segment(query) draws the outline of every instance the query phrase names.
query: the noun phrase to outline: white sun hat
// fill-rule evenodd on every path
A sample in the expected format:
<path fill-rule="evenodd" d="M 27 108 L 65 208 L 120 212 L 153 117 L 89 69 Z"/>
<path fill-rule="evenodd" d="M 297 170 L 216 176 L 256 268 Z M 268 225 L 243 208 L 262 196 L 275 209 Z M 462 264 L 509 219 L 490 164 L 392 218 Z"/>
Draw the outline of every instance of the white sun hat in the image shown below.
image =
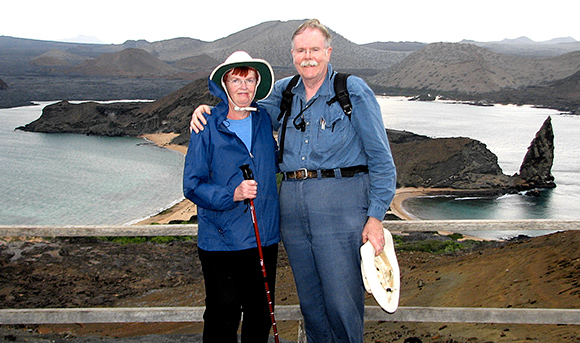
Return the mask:
<path fill-rule="evenodd" d="M 225 61 L 225 62 L 217 66 L 211 73 L 210 78 L 213 81 L 225 91 L 227 92 L 222 82 L 223 76 L 225 74 L 230 70 L 236 67 L 250 67 L 256 69 L 259 75 L 259 78 L 254 100 L 260 100 L 265 98 L 272 92 L 274 81 L 274 73 L 270 64 L 266 61 L 262 59 L 254 59 L 246 51 L 236 51 L 229 56 Z"/>
<path fill-rule="evenodd" d="M 388 230 L 384 229 L 385 245 L 383 251 L 377 256 L 375 256 L 375 250 L 369 240 L 360 247 L 361 257 L 361 268 L 364 285 L 368 293 L 372 294 L 379 305 L 387 312 L 392 313 L 396 311 L 399 302 L 400 288 L 400 271 L 396 256 L 392 235 Z"/>

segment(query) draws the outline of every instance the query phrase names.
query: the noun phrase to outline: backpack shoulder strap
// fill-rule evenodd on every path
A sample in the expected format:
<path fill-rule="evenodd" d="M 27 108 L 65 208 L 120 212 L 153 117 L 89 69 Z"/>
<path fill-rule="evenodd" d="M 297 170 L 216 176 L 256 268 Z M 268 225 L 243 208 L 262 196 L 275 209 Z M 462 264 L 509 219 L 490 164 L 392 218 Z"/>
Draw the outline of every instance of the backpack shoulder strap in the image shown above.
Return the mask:
<path fill-rule="evenodd" d="M 290 81 L 286 88 L 282 93 L 282 99 L 280 105 L 280 113 L 277 120 L 279 121 L 285 116 L 291 113 L 292 102 L 293 96 L 292 90 L 296 85 L 300 77 L 299 75 L 295 75 Z"/>
<path fill-rule="evenodd" d="M 348 78 L 351 74 L 340 73 L 336 73 L 334 80 L 334 84 L 335 96 L 327 102 L 328 106 L 337 101 L 338 101 L 341 107 L 346 115 L 350 119 L 352 112 L 352 105 L 350 101 L 349 95 L 346 83 Z"/>
<path fill-rule="evenodd" d="M 282 99 L 280 105 L 280 113 L 277 119 L 279 121 L 284 118 L 279 136 L 279 149 L 277 159 L 277 163 L 282 163 L 283 160 L 284 146 L 286 127 L 288 119 L 291 113 L 292 102 L 294 94 L 293 95 L 292 90 L 296 85 L 301 75 L 295 75 L 290 81 L 286 88 L 282 93 Z"/>

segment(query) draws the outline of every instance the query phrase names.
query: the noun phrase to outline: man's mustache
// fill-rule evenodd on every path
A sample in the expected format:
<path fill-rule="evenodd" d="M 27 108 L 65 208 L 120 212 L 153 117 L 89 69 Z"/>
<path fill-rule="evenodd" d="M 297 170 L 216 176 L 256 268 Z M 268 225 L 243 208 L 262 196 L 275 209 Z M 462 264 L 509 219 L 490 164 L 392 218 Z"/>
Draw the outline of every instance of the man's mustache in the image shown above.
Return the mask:
<path fill-rule="evenodd" d="M 301 67 L 315 67 L 319 65 L 319 63 L 317 61 L 313 60 L 304 60 L 306 61 L 302 61 L 300 64 Z"/>

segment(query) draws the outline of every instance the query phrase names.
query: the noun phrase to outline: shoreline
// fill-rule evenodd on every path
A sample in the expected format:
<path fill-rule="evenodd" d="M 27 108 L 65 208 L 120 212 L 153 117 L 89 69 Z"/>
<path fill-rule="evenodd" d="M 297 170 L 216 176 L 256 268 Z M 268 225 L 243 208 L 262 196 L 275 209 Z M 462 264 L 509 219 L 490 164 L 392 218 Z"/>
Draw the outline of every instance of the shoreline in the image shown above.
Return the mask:
<path fill-rule="evenodd" d="M 430 194 L 425 188 L 419 188 L 406 187 L 397 189 L 390 206 L 391 213 L 396 216 L 403 220 L 421 220 L 410 213 L 405 209 L 403 204 L 406 199 L 422 196 Z"/>
<path fill-rule="evenodd" d="M 176 220 L 181 221 L 188 221 L 193 215 L 197 215 L 197 210 L 196 205 L 186 198 L 182 198 L 182 200 L 165 210 L 151 216 L 147 218 L 138 220 L 130 225 L 147 225 L 155 223 L 158 224 L 167 224 L 172 221 Z M 140 136 L 142 138 L 158 146 L 179 152 L 185 155 L 187 152 L 187 147 L 175 144 L 171 144 L 171 140 L 179 134 L 173 133 L 161 133 L 157 134 L 147 134 Z"/>

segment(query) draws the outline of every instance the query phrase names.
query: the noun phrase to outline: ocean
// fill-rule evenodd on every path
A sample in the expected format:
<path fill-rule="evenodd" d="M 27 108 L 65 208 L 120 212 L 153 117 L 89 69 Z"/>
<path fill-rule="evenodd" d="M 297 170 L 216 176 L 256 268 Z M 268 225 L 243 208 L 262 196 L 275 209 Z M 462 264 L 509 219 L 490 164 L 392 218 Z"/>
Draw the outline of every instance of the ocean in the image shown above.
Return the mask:
<path fill-rule="evenodd" d="M 39 105 L 0 110 L 0 181 L 2 185 L 2 196 L 0 200 L 0 225 L 119 225 L 131 223 L 155 214 L 183 199 L 181 184 L 184 155 L 177 152 L 157 147 L 138 138 L 87 136 L 83 135 L 31 133 L 13 129 L 37 119 L 46 103 Z M 555 135 L 555 158 L 553 172 L 557 188 L 543 191 L 539 198 L 515 194 L 489 198 L 426 197 L 407 200 L 404 204 L 405 208 L 416 217 L 427 220 L 460 219 L 578 219 L 580 211 L 580 170 L 579 147 L 580 117 L 564 114 L 554 110 L 534 108 L 529 106 L 475 106 L 444 101 L 426 102 L 410 101 L 406 98 L 378 96 L 386 127 L 434 137 L 469 137 L 481 141 L 497 156 L 504 173 L 510 175 L 518 171 L 530 143 L 546 118 L 551 116 Z"/>
<path fill-rule="evenodd" d="M 428 220 L 492 219 L 503 220 L 532 219 L 550 219 L 573 220 L 580 219 L 580 140 L 578 136 L 580 129 L 580 116 L 566 114 L 555 110 L 511 105 L 477 106 L 447 101 L 423 102 L 411 101 L 402 97 L 379 97 L 377 97 L 382 109 L 385 126 L 392 129 L 404 130 L 435 138 L 450 137 L 467 137 L 482 141 L 498 158 L 498 162 L 504 173 L 510 175 L 517 173 L 530 144 L 546 119 L 550 116 L 554 132 L 555 156 L 552 171 L 557 188 L 542 191 L 539 197 L 526 196 L 521 194 L 513 194 L 496 197 L 419 197 L 406 200 L 403 204 L 405 209 L 419 219 Z M 483 238 L 506 238 L 521 234 L 536 235 L 542 232 L 514 232 L 497 233 L 470 233 Z"/>
<path fill-rule="evenodd" d="M 26 132 L 14 129 L 37 119 L 46 103 L 36 105 L 9 109 L 0 109 L 0 183 L 2 187 L 0 202 L 0 225 L 124 225 L 154 215 L 183 199 L 181 183 L 184 156 L 178 152 L 158 147 L 139 138 L 115 137 L 101 137 L 73 134 L 47 134 Z"/>

